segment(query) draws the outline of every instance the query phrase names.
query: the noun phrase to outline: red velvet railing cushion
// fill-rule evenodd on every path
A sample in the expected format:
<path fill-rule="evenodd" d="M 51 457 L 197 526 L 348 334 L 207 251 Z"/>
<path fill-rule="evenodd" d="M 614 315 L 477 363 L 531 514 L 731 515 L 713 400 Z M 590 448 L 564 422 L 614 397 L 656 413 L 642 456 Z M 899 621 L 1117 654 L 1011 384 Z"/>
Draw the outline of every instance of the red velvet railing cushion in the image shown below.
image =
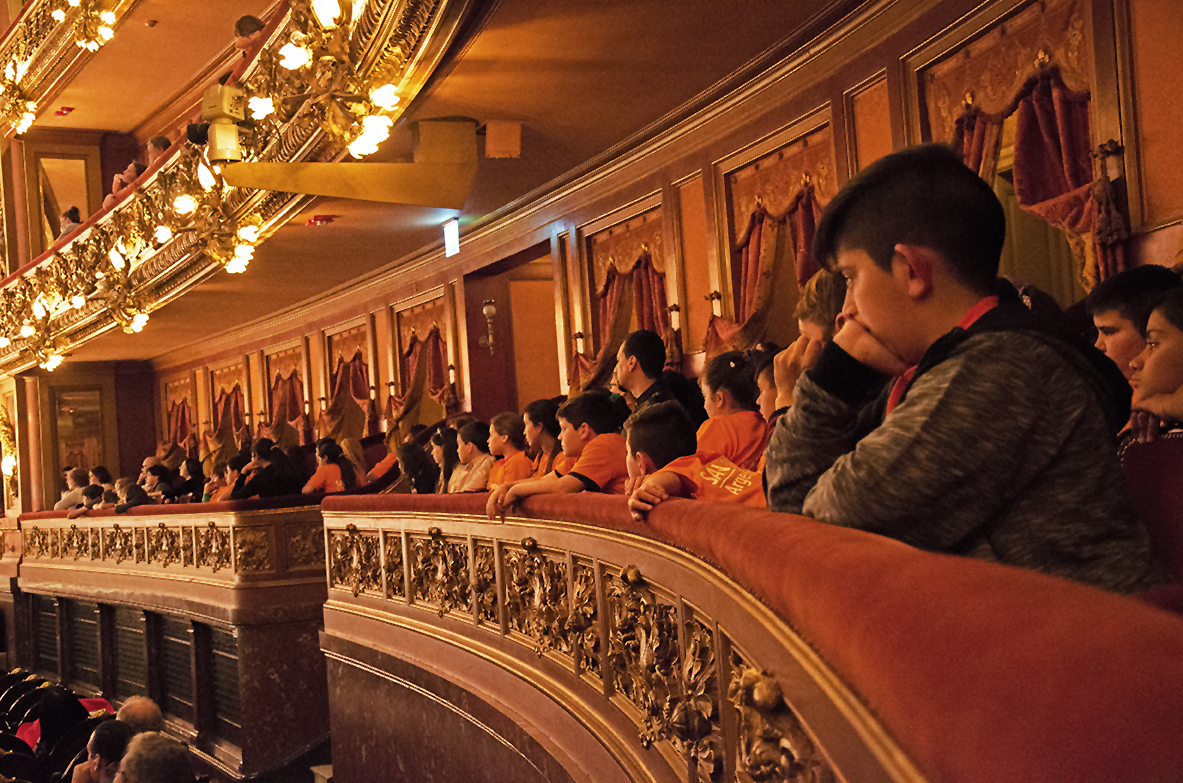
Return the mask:
<path fill-rule="evenodd" d="M 83 519 L 111 516 L 115 517 L 130 516 L 162 516 L 199 513 L 218 514 L 247 511 L 303 507 L 319 505 L 320 497 L 306 495 L 287 496 L 202 503 L 146 505 L 134 507 L 124 514 L 118 514 L 112 509 L 89 510 Z M 22 522 L 44 519 L 59 519 L 68 517 L 68 511 L 42 511 L 23 514 L 19 517 Z"/>
<path fill-rule="evenodd" d="M 622 497 L 584 495 L 529 498 L 521 515 L 597 524 L 662 539 L 717 565 L 783 617 L 867 703 L 929 779 L 957 781 L 1178 781 L 1183 759 L 1178 732 L 1183 723 L 1183 619 L 1131 599 L 1033 572 L 976 560 L 925 552 L 872 534 L 825 525 L 800 517 L 706 502 L 669 501 L 655 510 L 646 524 L 630 522 Z M 482 512 L 486 494 L 468 496 L 394 496 L 325 498 L 324 510 Z"/>

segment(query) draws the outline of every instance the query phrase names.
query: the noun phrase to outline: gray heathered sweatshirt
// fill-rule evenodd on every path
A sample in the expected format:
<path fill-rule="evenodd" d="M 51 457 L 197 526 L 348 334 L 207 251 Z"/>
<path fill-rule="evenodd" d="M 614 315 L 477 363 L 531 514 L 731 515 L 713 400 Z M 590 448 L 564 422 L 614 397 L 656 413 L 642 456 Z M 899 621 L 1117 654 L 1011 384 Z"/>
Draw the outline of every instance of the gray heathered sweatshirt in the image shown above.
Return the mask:
<path fill-rule="evenodd" d="M 1073 349 L 1043 335 L 1021 331 L 986 331 L 965 337 L 936 361 L 924 362 L 901 404 L 870 432 L 858 420 L 868 409 L 855 407 L 876 376 L 835 345 L 827 346 L 817 365 L 798 381 L 795 406 L 775 426 L 767 453 L 768 504 L 771 510 L 804 514 L 820 521 L 882 534 L 923 549 L 965 555 L 1038 570 L 1118 592 L 1133 592 L 1165 581 L 1165 571 L 1152 559 L 1147 532 L 1135 517 L 1121 482 L 1110 405 L 1103 387 L 1109 381 Z"/>

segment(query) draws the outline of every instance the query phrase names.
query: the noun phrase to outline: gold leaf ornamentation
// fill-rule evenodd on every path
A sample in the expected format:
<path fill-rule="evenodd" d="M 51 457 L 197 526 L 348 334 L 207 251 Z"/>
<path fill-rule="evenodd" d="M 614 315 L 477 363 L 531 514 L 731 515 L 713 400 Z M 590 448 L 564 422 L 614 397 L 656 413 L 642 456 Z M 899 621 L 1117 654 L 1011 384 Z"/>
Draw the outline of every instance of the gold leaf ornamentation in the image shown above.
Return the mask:
<path fill-rule="evenodd" d="M 323 525 L 319 523 L 288 525 L 287 550 L 287 555 L 289 567 L 323 567 L 325 562 L 324 540 Z"/>
<path fill-rule="evenodd" d="M 123 528 L 116 522 L 110 530 L 103 528 L 103 545 L 104 559 L 111 558 L 118 564 L 130 559 L 134 559 L 134 543 L 132 530 Z"/>
<path fill-rule="evenodd" d="M 338 531 L 330 533 L 330 549 L 329 574 L 331 587 L 350 590 L 355 597 L 363 593 L 375 593 L 380 595 L 381 581 L 381 566 L 378 535 L 374 533 L 361 533 L 355 525 L 349 524 L 344 533 Z"/>
<path fill-rule="evenodd" d="M 479 542 L 474 546 L 474 597 L 477 607 L 477 617 L 479 624 L 498 625 L 495 549 L 491 543 Z"/>
<path fill-rule="evenodd" d="M 241 573 L 251 571 L 263 571 L 272 569 L 271 540 L 271 527 L 249 527 L 233 526 L 232 530 L 236 559 L 236 572 Z"/>
<path fill-rule="evenodd" d="M 588 564 L 577 561 L 574 566 L 571 611 L 566 621 L 567 636 L 573 648 L 578 651 L 580 670 L 602 680 L 603 674 L 601 667 L 601 640 L 595 575 L 592 567 Z"/>
<path fill-rule="evenodd" d="M 766 781 L 792 781 L 796 783 L 832 783 L 836 779 L 833 771 L 805 733 L 799 719 L 785 703 L 780 685 L 772 674 L 750 666 L 735 655 L 727 696 L 738 712 L 738 733 L 736 753 L 737 777 L 741 780 L 762 783 Z"/>
<path fill-rule="evenodd" d="M 567 623 L 570 613 L 567 588 L 567 564 L 556 555 L 549 556 L 537 548 L 530 538 L 523 542 L 524 549 L 508 548 L 505 553 L 505 580 L 506 606 L 510 629 L 529 637 L 533 641 L 535 653 L 540 656 L 551 649 L 570 657 L 571 647 L 567 635 Z"/>
<path fill-rule="evenodd" d="M 411 555 L 412 559 L 411 582 L 411 594 L 414 601 L 434 604 L 440 617 L 456 610 L 470 610 L 472 596 L 466 543 L 448 540 L 435 528 L 428 538 L 412 538 Z"/>
<path fill-rule="evenodd" d="M 388 531 L 385 535 L 385 561 L 387 598 L 393 599 L 398 598 L 404 598 L 406 594 L 405 587 L 404 560 L 401 534 Z"/>
<path fill-rule="evenodd" d="M 198 567 L 209 567 L 215 572 L 230 565 L 230 534 L 228 529 L 219 528 L 214 521 L 210 521 L 207 528 L 198 535 L 196 560 Z"/>

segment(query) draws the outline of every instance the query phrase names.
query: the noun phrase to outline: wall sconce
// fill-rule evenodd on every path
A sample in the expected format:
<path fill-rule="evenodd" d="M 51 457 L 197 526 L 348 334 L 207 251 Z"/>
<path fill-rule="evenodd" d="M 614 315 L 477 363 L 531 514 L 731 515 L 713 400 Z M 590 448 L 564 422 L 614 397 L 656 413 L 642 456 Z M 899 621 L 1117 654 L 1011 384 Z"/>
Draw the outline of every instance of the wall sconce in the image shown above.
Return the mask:
<path fill-rule="evenodd" d="M 722 308 L 721 304 L 722 298 L 722 294 L 717 290 L 712 292 L 704 298 L 711 303 L 712 313 L 716 316 L 722 316 Z"/>
<path fill-rule="evenodd" d="M 575 343 L 575 349 L 577 353 L 583 353 L 584 349 L 583 341 L 584 341 L 584 332 L 576 332 L 571 336 Z"/>
<path fill-rule="evenodd" d="M 484 304 L 482 311 L 487 323 L 487 334 L 481 337 L 478 342 L 481 346 L 489 349 L 490 355 L 494 355 L 494 339 L 493 318 L 496 314 L 496 309 L 494 300 L 484 300 Z"/>
<path fill-rule="evenodd" d="M 459 253 L 459 223 L 458 218 L 453 218 L 443 224 L 443 228 L 445 247 L 445 256 L 450 257 Z"/>
<path fill-rule="evenodd" d="M 675 303 L 668 306 L 669 320 L 670 328 L 674 331 L 678 331 L 680 327 L 680 309 L 679 305 Z"/>
<path fill-rule="evenodd" d="M 447 369 L 449 376 L 449 384 L 455 385 L 456 381 L 456 369 L 455 365 L 450 364 Z"/>

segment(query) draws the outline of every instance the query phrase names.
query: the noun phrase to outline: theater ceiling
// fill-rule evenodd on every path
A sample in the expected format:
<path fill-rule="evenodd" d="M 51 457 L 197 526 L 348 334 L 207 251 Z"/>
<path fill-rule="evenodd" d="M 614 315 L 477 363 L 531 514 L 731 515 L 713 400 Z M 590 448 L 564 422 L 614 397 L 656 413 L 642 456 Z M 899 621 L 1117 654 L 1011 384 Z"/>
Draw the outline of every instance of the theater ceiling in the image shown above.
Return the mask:
<path fill-rule="evenodd" d="M 410 160 L 412 140 L 407 121 L 448 116 L 521 123 L 521 157 L 514 159 L 482 159 L 461 219 L 462 231 L 531 193 L 535 195 L 652 134 L 705 103 L 709 92 L 738 71 L 753 75 L 820 14 L 833 18 L 855 3 L 838 0 L 746 0 L 742 3 L 701 0 L 679 3 L 656 0 L 505 0 L 480 4 L 478 19 L 378 152 L 367 161 Z M 441 224 L 456 212 L 341 199 L 317 198 L 259 248 L 245 275 L 220 273 L 155 313 L 142 333 L 128 335 L 116 329 L 72 351 L 71 360 L 151 359 L 243 326 L 286 313 L 442 243 Z M 92 60 L 55 102 L 76 109 L 57 126 L 144 133 L 196 76 L 229 54 L 231 24 L 241 13 L 265 11 L 272 4 L 264 0 L 143 0 L 111 43 Z M 305 224 L 315 215 L 335 215 L 331 224 L 313 227 Z"/>

